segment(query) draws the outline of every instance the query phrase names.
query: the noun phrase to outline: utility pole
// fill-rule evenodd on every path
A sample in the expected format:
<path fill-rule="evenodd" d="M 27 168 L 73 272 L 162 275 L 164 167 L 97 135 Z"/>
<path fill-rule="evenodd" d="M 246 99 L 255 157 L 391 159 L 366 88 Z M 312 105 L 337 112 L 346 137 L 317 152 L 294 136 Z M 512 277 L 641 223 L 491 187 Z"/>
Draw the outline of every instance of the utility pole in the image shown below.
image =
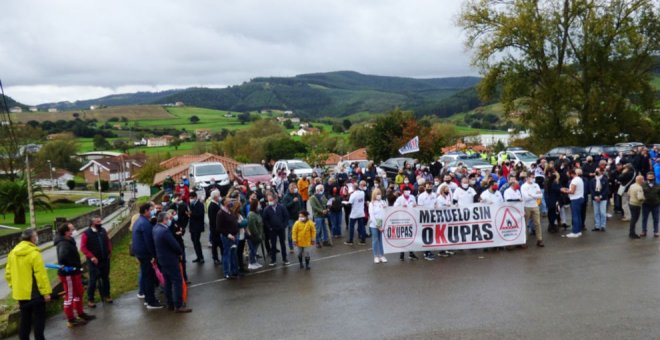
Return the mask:
<path fill-rule="evenodd" d="M 26 160 L 25 167 L 25 171 L 28 191 L 28 195 L 30 219 L 31 228 L 36 229 L 36 218 L 33 199 L 33 195 L 31 178 L 29 160 L 29 154 L 28 150 L 24 146 L 25 160 Z"/>
<path fill-rule="evenodd" d="M 50 177 L 50 181 L 51 191 L 54 191 L 53 176 L 52 169 L 53 171 L 52 164 L 51 160 L 47 160 L 47 162 L 49 166 Z"/>

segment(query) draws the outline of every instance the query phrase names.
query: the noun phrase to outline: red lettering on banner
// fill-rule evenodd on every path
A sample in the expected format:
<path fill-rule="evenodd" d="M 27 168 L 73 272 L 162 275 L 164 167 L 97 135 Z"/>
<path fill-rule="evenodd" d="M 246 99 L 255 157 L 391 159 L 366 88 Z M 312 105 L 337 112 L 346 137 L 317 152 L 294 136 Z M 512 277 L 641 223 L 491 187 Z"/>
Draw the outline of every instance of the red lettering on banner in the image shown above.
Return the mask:
<path fill-rule="evenodd" d="M 435 243 L 440 244 L 448 243 L 446 238 L 445 236 L 445 232 L 447 225 L 445 224 L 441 224 L 443 225 L 436 225 L 435 236 Z"/>

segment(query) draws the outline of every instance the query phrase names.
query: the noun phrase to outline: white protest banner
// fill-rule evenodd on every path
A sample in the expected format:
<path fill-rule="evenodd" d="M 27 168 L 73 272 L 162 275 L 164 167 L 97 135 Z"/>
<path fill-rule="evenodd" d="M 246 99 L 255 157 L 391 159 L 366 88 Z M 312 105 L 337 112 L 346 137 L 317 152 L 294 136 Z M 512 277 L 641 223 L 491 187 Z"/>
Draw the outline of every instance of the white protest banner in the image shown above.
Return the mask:
<path fill-rule="evenodd" d="M 524 219 L 524 209 L 521 203 L 515 202 L 492 204 L 473 204 L 468 206 L 434 209 L 417 207 L 413 208 L 391 207 L 386 210 L 383 222 L 383 245 L 385 253 L 393 253 L 413 251 L 427 251 L 484 248 L 526 244 L 526 225 Z"/>
<path fill-rule="evenodd" d="M 414 138 L 409 141 L 406 145 L 399 149 L 399 151 L 401 155 L 409 153 L 418 152 L 419 150 L 419 138 L 420 137 L 416 136 Z"/>

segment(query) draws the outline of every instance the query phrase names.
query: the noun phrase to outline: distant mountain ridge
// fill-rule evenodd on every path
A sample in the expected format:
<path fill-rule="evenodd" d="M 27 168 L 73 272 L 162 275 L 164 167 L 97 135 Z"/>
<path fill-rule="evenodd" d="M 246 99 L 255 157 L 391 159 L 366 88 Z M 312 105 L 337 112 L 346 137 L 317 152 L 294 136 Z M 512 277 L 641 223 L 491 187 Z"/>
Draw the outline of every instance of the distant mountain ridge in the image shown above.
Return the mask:
<path fill-rule="evenodd" d="M 44 103 L 36 106 L 42 110 L 55 107 L 59 110 L 84 110 L 93 105 L 114 106 L 184 102 L 185 105 L 240 112 L 269 109 L 292 110 L 302 117 L 313 118 L 327 116 L 341 117 L 359 112 L 385 112 L 396 107 L 414 111 L 419 115 L 432 114 L 443 116 L 472 109 L 481 105 L 474 87 L 481 79 L 477 77 L 457 77 L 424 79 L 388 76 L 367 75 L 352 71 L 337 71 L 335 72 L 302 74 L 292 77 L 258 77 L 242 84 L 223 88 L 194 88 L 171 90 L 159 92 L 143 92 L 119 94 L 93 99 L 70 102 Z"/>

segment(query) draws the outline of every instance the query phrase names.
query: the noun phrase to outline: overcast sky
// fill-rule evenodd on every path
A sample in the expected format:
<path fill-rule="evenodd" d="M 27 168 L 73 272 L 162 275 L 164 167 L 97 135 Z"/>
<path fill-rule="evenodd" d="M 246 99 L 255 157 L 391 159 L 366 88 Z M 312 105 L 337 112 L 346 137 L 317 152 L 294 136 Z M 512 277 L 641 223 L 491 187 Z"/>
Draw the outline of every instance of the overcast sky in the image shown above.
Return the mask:
<path fill-rule="evenodd" d="M 478 74 L 469 64 L 470 54 L 464 49 L 462 33 L 455 25 L 462 0 L 299 0 L 211 0 L 207 1 L 121 0 L 41 0 L 3 0 L 0 6 L 3 15 L 0 21 L 0 75 L 6 94 L 23 103 L 32 105 L 52 101 L 88 99 L 115 93 L 199 86 L 222 86 L 239 84 L 257 76 L 291 76 L 304 73 L 351 70 L 369 74 L 417 77 L 440 77 Z"/>

